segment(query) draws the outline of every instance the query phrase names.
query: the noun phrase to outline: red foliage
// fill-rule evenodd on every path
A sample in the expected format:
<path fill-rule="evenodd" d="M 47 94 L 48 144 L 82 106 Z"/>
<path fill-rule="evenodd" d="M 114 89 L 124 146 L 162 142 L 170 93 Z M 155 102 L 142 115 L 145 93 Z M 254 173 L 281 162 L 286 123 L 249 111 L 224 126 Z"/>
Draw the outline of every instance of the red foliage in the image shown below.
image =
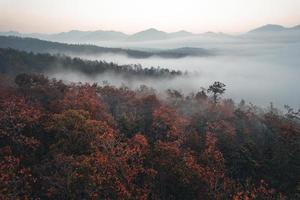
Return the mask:
<path fill-rule="evenodd" d="M 37 180 L 32 176 L 30 168 L 22 167 L 20 163 L 20 158 L 15 157 L 12 153 L 10 147 L 5 147 L 0 149 L 0 199 L 19 199 L 20 195 L 24 199 L 29 199 L 31 194 L 33 184 Z"/>
<path fill-rule="evenodd" d="M 25 98 L 13 95 L 6 99 L 0 99 L 0 139 L 4 141 L 8 144 L 11 144 L 14 150 L 14 151 L 18 151 L 18 154 L 22 154 L 26 155 L 26 153 L 30 153 L 31 151 L 35 150 L 39 147 L 40 143 L 35 137 L 36 136 L 30 133 L 25 133 L 26 129 L 30 129 L 39 123 L 39 119 L 43 116 L 42 111 L 39 106 L 35 105 L 30 105 L 26 102 Z"/>
<path fill-rule="evenodd" d="M 187 120 L 184 118 L 179 116 L 176 112 L 176 111 L 170 108 L 162 106 L 153 111 L 153 119 L 152 130 L 155 135 L 155 140 L 173 141 L 178 139 L 182 139 L 181 137 L 185 136 L 184 135 L 185 128 L 187 124 Z"/>
<path fill-rule="evenodd" d="M 59 101 L 57 106 L 58 110 L 58 111 L 71 109 L 75 110 L 79 110 L 81 109 L 89 112 L 89 113 L 93 119 L 101 120 L 110 121 L 112 120 L 111 116 L 108 114 L 105 106 L 97 92 L 96 93 L 97 88 L 94 86 L 84 85 L 80 85 L 82 86 L 76 86 L 69 88 L 69 90 L 65 93 L 64 98 L 60 101 Z"/>
<path fill-rule="evenodd" d="M 124 87 L 118 88 L 110 86 L 99 87 L 95 85 L 81 84 L 68 85 L 40 76 L 22 75 L 17 79 L 18 87 L 10 85 L 0 90 L 4 95 L 0 96 L 0 199 L 152 199 L 231 199 L 235 200 L 260 199 L 284 199 L 283 193 L 291 199 L 297 198 L 300 140 L 299 121 L 272 112 L 260 113 L 252 106 L 240 105 L 237 109 L 231 100 L 212 102 L 202 90 L 201 94 L 186 97 L 177 91 L 169 91 L 168 100 L 160 100 L 152 90 L 144 88 L 136 92 Z"/>

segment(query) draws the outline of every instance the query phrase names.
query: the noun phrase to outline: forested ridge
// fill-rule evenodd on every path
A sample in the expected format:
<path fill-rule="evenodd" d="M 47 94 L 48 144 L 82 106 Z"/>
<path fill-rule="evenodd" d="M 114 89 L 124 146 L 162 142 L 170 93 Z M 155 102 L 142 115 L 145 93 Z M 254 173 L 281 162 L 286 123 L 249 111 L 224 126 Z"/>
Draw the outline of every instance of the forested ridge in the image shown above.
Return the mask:
<path fill-rule="evenodd" d="M 91 76 L 96 76 L 105 73 L 112 73 L 125 76 L 128 78 L 143 78 L 147 77 L 156 78 L 170 78 L 183 75 L 184 73 L 180 71 L 176 70 L 170 70 L 166 68 L 155 67 L 145 68 L 138 64 L 130 65 L 119 65 L 111 62 L 101 61 L 95 61 L 85 60 L 78 58 L 73 58 L 59 54 L 55 55 L 29 52 L 15 50 L 15 49 L 0 49 L 0 73 L 8 75 L 14 76 L 20 73 L 37 73 L 58 72 L 69 71 L 76 72 L 80 72 L 86 75 Z"/>
<path fill-rule="evenodd" d="M 181 58 L 189 56 L 200 57 L 212 56 L 216 54 L 210 50 L 199 48 L 182 48 L 166 50 L 146 51 L 118 48 L 102 47 L 90 44 L 72 44 L 53 42 L 31 38 L 24 38 L 12 36 L 0 36 L 0 48 L 12 48 L 18 50 L 37 53 L 43 53 L 60 54 L 80 56 L 80 55 L 85 56 L 85 55 L 98 56 L 104 54 L 121 55 L 137 59 L 148 58 L 152 57 L 169 58 Z"/>
<path fill-rule="evenodd" d="M 123 86 L 119 88 L 113 86 L 92 84 L 65 84 L 61 81 L 46 78 L 42 75 L 19 74 L 15 79 L 1 74 L 0 82 L 0 199 L 150 199 L 157 200 L 182 199 L 246 200 L 299 199 L 300 151 L 300 113 L 287 106 L 287 111 L 283 114 L 271 105 L 269 109 L 264 110 L 243 101 L 238 104 L 229 99 L 220 98 L 226 88 L 224 84 L 216 82 L 208 88 L 187 96 L 175 90 L 168 90 L 164 99 L 148 86 L 142 86 L 135 91 Z"/>
<path fill-rule="evenodd" d="M 82 44 L 69 44 L 63 43 L 53 42 L 31 38 L 24 38 L 12 36 L 0 36 L 0 48 L 11 48 L 24 51 L 39 53 L 57 53 L 88 54 L 103 54 L 107 53 L 122 54 L 126 55 L 130 57 L 139 58 L 146 58 L 152 56 L 152 54 L 147 52 L 133 50 L 117 48 L 113 48 L 99 47 L 94 45 Z"/>

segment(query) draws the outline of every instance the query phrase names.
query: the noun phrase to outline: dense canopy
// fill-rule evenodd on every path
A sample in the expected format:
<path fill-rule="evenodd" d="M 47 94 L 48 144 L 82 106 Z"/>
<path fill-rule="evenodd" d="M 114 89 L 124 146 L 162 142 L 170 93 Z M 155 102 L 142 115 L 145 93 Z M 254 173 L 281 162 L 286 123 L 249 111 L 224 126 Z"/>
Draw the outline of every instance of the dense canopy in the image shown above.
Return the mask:
<path fill-rule="evenodd" d="M 243 102 L 236 104 L 231 100 L 221 99 L 219 95 L 225 91 L 224 85 L 217 82 L 210 89 L 186 96 L 175 90 L 167 90 L 167 98 L 160 98 L 153 89 L 144 86 L 135 91 L 125 87 L 101 86 L 85 84 L 74 84 L 68 85 L 56 80 L 51 80 L 41 75 L 19 74 L 14 81 L 1 74 L 0 87 L 0 199 L 158 199 L 230 199 L 235 200 L 258 199 L 299 199 L 300 134 L 299 113 L 289 107 L 286 115 L 281 113 L 272 106 L 264 111 L 252 105 L 248 105 Z"/>

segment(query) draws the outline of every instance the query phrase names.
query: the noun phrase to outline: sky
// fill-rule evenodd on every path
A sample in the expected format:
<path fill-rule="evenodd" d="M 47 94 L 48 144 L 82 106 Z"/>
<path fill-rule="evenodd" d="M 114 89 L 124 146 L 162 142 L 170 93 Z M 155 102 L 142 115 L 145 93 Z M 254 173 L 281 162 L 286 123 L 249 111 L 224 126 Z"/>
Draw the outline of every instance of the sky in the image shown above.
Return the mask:
<path fill-rule="evenodd" d="M 118 30 L 129 34 L 150 28 L 155 28 L 169 32 L 184 30 L 199 33 L 209 31 L 231 33 L 236 33 L 245 32 L 251 29 L 267 24 L 278 24 L 290 27 L 300 24 L 300 0 L 0 0 L 0 31 L 12 31 L 50 33 L 74 30 Z"/>

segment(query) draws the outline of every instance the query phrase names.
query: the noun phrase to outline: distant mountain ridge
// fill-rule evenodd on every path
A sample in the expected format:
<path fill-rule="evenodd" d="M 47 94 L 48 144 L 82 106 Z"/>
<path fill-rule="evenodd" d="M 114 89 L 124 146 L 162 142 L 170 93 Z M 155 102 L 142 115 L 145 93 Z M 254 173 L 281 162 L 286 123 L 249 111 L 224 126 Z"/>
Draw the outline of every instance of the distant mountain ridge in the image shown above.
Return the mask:
<path fill-rule="evenodd" d="M 248 33 L 252 33 L 269 32 L 274 32 L 285 31 L 289 31 L 300 30 L 300 25 L 295 26 L 290 28 L 285 27 L 281 25 L 273 24 L 268 24 L 263 26 L 262 26 L 255 29 L 249 31 Z"/>
<path fill-rule="evenodd" d="M 0 35 L 4 36 L 8 36 L 27 37 L 56 42 L 79 43 L 94 43 L 102 41 L 120 41 L 127 42 L 141 41 L 164 40 L 176 38 L 181 38 L 199 36 L 201 35 L 206 36 L 212 36 L 213 34 L 216 36 L 224 33 L 220 33 L 209 32 L 201 34 L 196 34 L 183 30 L 175 32 L 170 32 L 170 33 L 158 30 L 154 28 L 149 29 L 145 30 L 129 35 L 122 32 L 116 31 L 107 31 L 101 30 L 91 31 L 87 31 L 71 30 L 71 31 L 52 34 L 30 33 L 21 33 L 16 31 L 0 32 Z M 206 34 L 211 33 L 211 35 Z"/>
<path fill-rule="evenodd" d="M 120 31 L 106 30 L 87 31 L 71 30 L 71 31 L 52 34 L 30 33 L 20 33 L 15 31 L 1 32 L 0 31 L 0 35 L 4 36 L 8 36 L 27 37 L 50 41 L 55 42 L 72 43 L 79 44 L 97 44 L 97 42 L 101 42 L 105 41 L 110 42 L 144 42 L 158 40 L 165 40 L 177 38 L 182 38 L 197 37 L 197 36 L 214 38 L 237 37 L 231 35 L 220 32 L 208 32 L 197 34 L 182 30 L 175 32 L 165 32 L 154 28 L 150 28 L 133 34 L 126 34 Z M 268 24 L 249 31 L 245 34 L 257 34 L 255 35 L 270 33 L 292 33 L 295 35 L 292 37 L 298 36 L 298 32 L 300 32 L 300 25 L 288 28 L 281 25 L 273 24 Z"/>
<path fill-rule="evenodd" d="M 48 39 L 52 40 L 63 41 L 71 40 L 71 41 L 86 42 L 91 42 L 96 40 L 100 41 L 107 40 L 112 41 L 116 40 L 120 40 L 124 39 L 128 37 L 128 35 L 124 33 L 115 31 L 105 31 L 101 30 L 93 31 L 82 31 L 74 30 L 72 31 L 55 34 L 49 36 L 48 35 Z M 47 38 L 47 37 L 45 38 L 46 40 Z"/>
<path fill-rule="evenodd" d="M 185 37 L 196 36 L 196 34 L 182 30 L 180 31 L 168 33 L 163 31 L 158 30 L 154 28 L 151 28 L 134 34 L 127 38 L 128 41 L 141 41 L 158 40 L 162 40 L 176 38 Z"/>
<path fill-rule="evenodd" d="M 265 42 L 277 42 L 284 43 L 289 42 L 287 43 L 295 42 L 299 42 L 300 40 L 300 25 L 295 26 L 291 27 L 285 27 L 281 25 L 273 24 L 268 24 L 263 26 L 262 26 L 255 29 L 251 30 L 242 36 L 249 39 L 253 39 Z"/>

